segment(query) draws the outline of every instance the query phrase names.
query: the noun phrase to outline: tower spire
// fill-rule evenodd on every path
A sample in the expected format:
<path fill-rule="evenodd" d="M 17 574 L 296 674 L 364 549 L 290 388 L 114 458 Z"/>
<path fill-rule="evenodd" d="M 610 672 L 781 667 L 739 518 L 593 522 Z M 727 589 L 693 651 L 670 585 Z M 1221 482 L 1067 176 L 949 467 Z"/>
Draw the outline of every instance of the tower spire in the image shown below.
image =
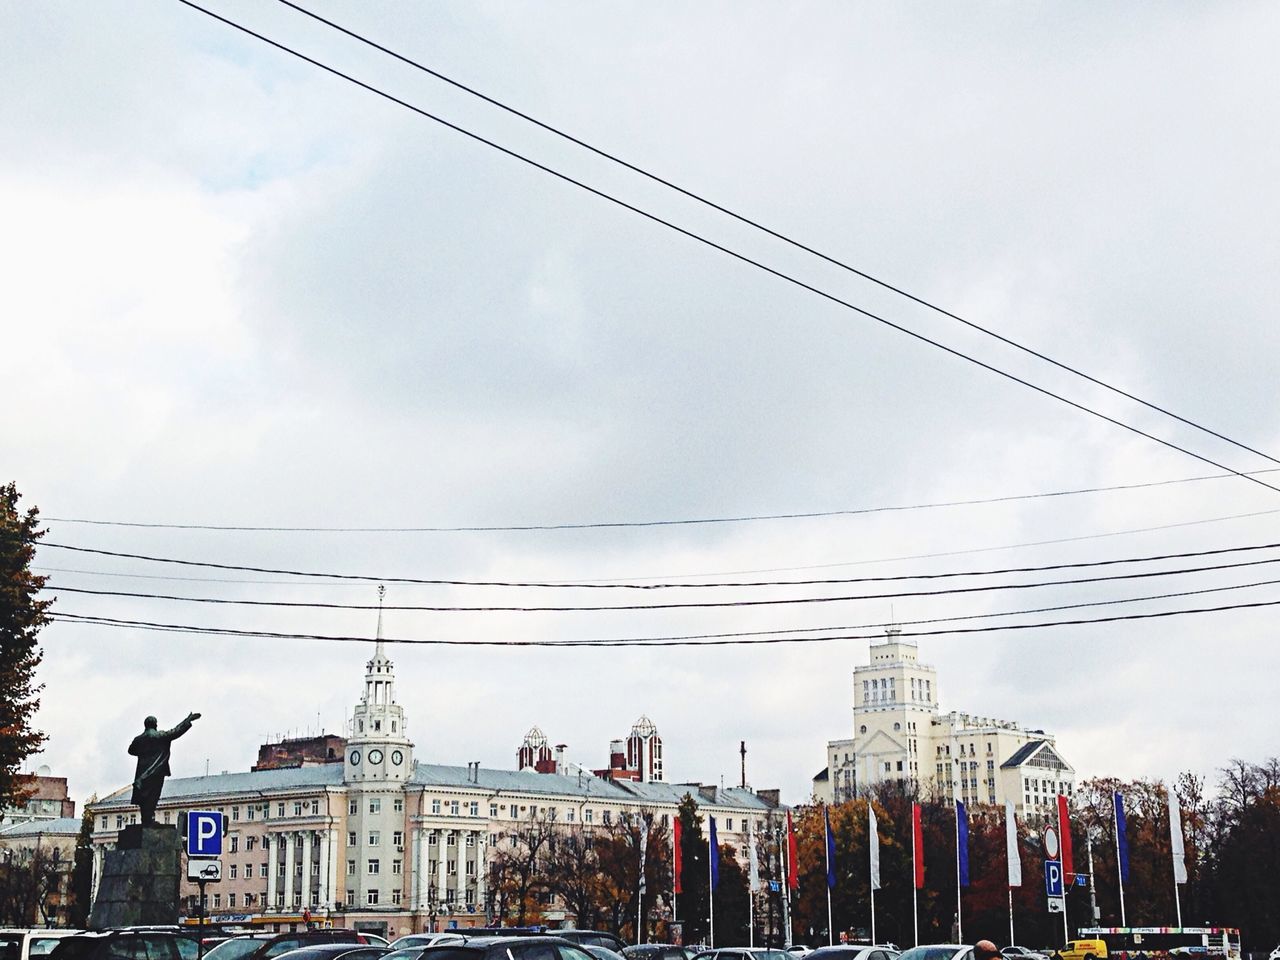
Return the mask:
<path fill-rule="evenodd" d="M 385 657 L 383 638 L 383 605 L 386 589 L 384 584 L 379 584 L 378 589 L 378 609 L 376 629 L 376 633 L 375 658 L 381 658 Z"/>

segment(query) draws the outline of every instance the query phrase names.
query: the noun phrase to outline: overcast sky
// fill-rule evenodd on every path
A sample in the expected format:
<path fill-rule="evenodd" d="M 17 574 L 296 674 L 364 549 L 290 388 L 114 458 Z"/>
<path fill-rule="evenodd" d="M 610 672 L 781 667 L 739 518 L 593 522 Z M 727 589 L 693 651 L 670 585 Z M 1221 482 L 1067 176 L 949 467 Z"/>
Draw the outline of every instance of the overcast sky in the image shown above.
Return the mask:
<path fill-rule="evenodd" d="M 0 326 L 0 472 L 49 518 L 293 527 L 501 526 L 699 518 L 896 506 L 1198 476 L 1218 471 L 972 366 L 627 212 L 169 1 L 4 3 L 0 45 Z M 315 9 L 438 70 L 887 280 L 1266 452 L 1280 455 L 1276 381 L 1280 290 L 1280 9 L 1273 4 L 637 4 L 317 3 Z M 221 532 L 48 523 L 51 543 L 256 567 L 441 579 L 631 580 L 770 570 L 764 578 L 885 576 L 1163 554 L 1280 541 L 1280 494 L 1234 478 L 1122 492 L 818 519 L 569 531 L 430 533 Z M 866 642 L 630 650 L 393 647 L 418 760 L 507 766 L 533 723 L 591 767 L 643 712 L 663 734 L 669 780 L 737 781 L 739 740 L 748 742 L 748 780 L 801 801 L 831 739 L 851 735 L 851 670 L 868 656 Z M 1049 729 L 1080 775 L 1167 776 L 1275 754 L 1276 612 L 1265 607 L 1210 615 L 921 640 L 921 658 L 938 666 L 941 705 Z M 43 631 L 42 756 L 79 800 L 120 787 L 133 775 L 125 747 L 149 712 L 169 726 L 191 708 L 205 715 L 174 753 L 175 775 L 247 768 L 265 737 L 343 728 L 371 650 L 360 644 L 189 636 L 59 622 Z M 1065 375 L 570 146 L 278 4 L 208 0 L 213 9 L 413 103 L 899 323 L 1243 471 L 1276 466 Z M 919 620 L 1275 580 L 1266 566 L 1125 583 L 798 606 L 613 613 L 386 613 L 388 637 L 507 640 L 670 635 Z M 376 586 L 164 565 L 43 548 L 38 563 L 61 588 L 375 605 Z M 373 612 L 218 606 L 55 592 L 57 611 L 190 625 L 373 636 Z M 515 590 L 389 585 L 388 604 L 510 606 L 690 601 L 693 593 Z M 1072 612 L 1081 617 L 1278 599 L 1280 586 Z M 885 591 L 846 586 L 717 591 L 715 599 L 823 596 Z"/>

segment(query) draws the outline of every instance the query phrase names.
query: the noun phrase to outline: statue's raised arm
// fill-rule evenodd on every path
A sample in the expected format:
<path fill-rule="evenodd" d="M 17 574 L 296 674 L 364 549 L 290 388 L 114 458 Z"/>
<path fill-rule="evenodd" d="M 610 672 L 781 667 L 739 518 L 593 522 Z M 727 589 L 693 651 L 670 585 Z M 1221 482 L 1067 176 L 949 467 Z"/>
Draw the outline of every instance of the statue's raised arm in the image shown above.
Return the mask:
<path fill-rule="evenodd" d="M 160 731 L 155 716 L 148 716 L 144 722 L 144 731 L 133 739 L 127 751 L 138 758 L 131 799 L 140 809 L 140 822 L 145 826 L 155 824 L 155 810 L 162 793 L 164 780 L 171 773 L 169 763 L 171 742 L 186 733 L 201 714 L 193 712 L 172 729 Z"/>

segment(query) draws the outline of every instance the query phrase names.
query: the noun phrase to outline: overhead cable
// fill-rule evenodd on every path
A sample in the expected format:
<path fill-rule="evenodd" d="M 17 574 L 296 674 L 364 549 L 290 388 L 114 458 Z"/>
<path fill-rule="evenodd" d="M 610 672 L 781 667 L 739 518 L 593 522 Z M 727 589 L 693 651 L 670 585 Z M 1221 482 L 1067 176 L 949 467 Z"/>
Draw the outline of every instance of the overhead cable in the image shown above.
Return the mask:
<path fill-rule="evenodd" d="M 177 0 L 186 6 L 365 90 L 576 187 L 786 282 L 979 367 L 1125 430 L 1177 451 L 1278 493 L 1280 488 L 1211 458 L 1094 409 L 917 332 L 739 252 L 632 204 L 441 117 L 256 31 L 188 0 Z"/>

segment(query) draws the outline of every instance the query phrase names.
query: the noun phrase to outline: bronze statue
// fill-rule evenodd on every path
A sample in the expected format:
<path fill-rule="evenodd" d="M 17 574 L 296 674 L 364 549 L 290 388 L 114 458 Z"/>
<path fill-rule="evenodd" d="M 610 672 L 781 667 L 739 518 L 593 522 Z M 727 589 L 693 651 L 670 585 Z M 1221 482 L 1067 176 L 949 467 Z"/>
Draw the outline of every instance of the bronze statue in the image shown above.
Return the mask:
<path fill-rule="evenodd" d="M 144 731 L 133 739 L 128 749 L 130 754 L 138 757 L 131 801 L 140 807 L 140 821 L 143 826 L 154 825 L 156 807 L 161 796 L 165 777 L 171 774 L 169 765 L 171 742 L 189 730 L 194 720 L 201 718 L 201 713 L 189 713 L 187 717 L 171 730 L 159 731 L 156 717 L 148 716 L 144 722 Z"/>

